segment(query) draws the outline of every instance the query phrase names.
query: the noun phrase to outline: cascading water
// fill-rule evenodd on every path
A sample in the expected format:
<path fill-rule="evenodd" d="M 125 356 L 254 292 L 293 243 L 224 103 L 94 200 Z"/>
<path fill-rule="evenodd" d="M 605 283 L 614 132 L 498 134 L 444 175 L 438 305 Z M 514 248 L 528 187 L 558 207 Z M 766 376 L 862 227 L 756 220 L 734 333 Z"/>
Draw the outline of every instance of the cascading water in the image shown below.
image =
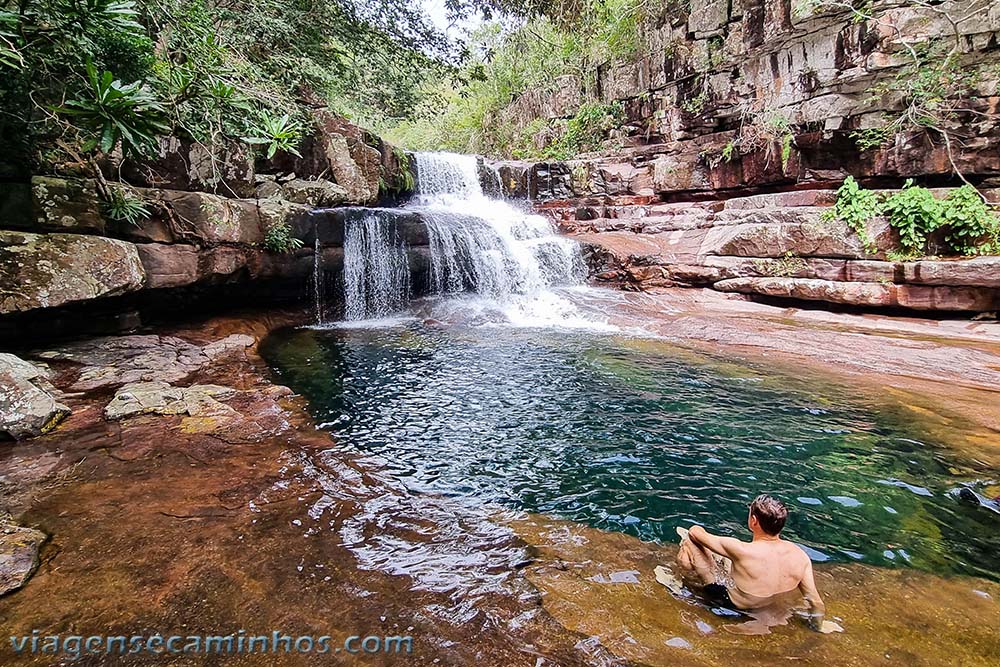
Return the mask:
<path fill-rule="evenodd" d="M 577 242 L 558 236 L 550 222 L 541 216 L 526 213 L 508 202 L 484 195 L 475 156 L 440 153 L 418 153 L 416 159 L 420 188 L 415 198 L 402 209 L 373 209 L 347 222 L 344 242 L 346 319 L 359 320 L 383 317 L 405 309 L 411 294 L 419 292 L 440 296 L 474 293 L 509 320 L 524 321 L 543 315 L 565 314 L 571 306 L 551 293 L 553 287 L 579 284 L 587 274 Z M 411 285 L 410 256 L 420 250 L 406 243 L 393 218 L 404 214 L 416 214 L 425 226 L 429 259 L 425 285 Z"/>
<path fill-rule="evenodd" d="M 345 315 L 348 320 L 362 320 L 389 314 L 400 311 L 409 300 L 411 289 L 407 247 L 388 213 L 379 209 L 374 209 L 369 213 L 356 220 L 349 220 L 345 226 L 344 259 Z"/>

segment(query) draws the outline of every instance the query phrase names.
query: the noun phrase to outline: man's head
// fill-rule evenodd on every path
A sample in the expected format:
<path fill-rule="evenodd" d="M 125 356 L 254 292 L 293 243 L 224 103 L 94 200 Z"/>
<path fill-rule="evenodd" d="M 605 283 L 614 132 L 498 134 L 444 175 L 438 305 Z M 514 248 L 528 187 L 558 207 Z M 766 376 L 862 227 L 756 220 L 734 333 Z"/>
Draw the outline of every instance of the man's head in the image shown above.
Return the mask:
<path fill-rule="evenodd" d="M 761 494 L 752 501 L 749 507 L 748 525 L 751 531 L 756 533 L 758 530 L 770 536 L 777 536 L 784 527 L 788 514 L 787 507 L 780 501 L 766 494 Z"/>

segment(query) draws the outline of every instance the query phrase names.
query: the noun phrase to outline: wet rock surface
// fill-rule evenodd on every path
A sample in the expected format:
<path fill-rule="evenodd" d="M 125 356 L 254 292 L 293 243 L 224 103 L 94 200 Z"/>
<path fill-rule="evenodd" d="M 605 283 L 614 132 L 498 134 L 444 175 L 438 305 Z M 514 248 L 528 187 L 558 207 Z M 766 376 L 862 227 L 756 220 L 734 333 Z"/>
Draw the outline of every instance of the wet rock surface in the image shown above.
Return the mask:
<path fill-rule="evenodd" d="M 995 614 L 996 584 L 968 579 L 943 580 L 929 575 L 888 573 L 855 566 L 819 568 L 820 586 L 847 633 L 824 639 L 797 625 L 778 627 L 766 638 L 742 638 L 724 629 L 729 620 L 673 597 L 652 580 L 652 566 L 671 559 L 673 550 L 538 517 L 484 515 L 446 497 L 409 491 L 385 473 L 384 462 L 338 447 L 306 417 L 302 401 L 268 380 L 252 345 L 271 328 L 295 320 L 264 314 L 247 320 L 215 320 L 113 345 L 114 339 L 87 341 L 53 350 L 56 382 L 68 389 L 78 381 L 73 368 L 107 368 L 116 381 L 74 398 L 74 412 L 61 429 L 0 451 L 0 506 L 8 508 L 21 525 L 37 525 L 52 538 L 40 551 L 41 566 L 19 593 L 0 598 L 0 613 L 12 635 L 46 632 L 131 635 L 140 628 L 185 635 L 282 630 L 291 634 L 331 634 L 337 642 L 352 634 L 414 637 L 413 655 L 369 655 L 365 664 L 612 665 L 639 664 L 783 664 L 792 658 L 805 664 L 859 664 L 908 659 L 918 653 L 931 665 L 946 653 L 968 665 L 988 664 L 997 640 L 981 620 Z M 808 339 L 812 348 L 828 347 L 825 330 L 787 324 L 788 312 L 706 292 L 721 303 L 707 316 L 676 302 L 632 303 L 650 321 L 652 312 L 673 314 L 660 322 L 678 335 L 735 348 L 748 342 L 778 346 Z M 941 344 L 922 343 L 918 338 L 898 342 L 914 359 L 902 370 L 891 352 L 864 369 L 870 387 L 873 369 L 917 374 L 935 364 Z M 938 372 L 963 375 L 970 364 L 979 365 L 982 386 L 1000 387 L 990 359 L 971 349 Z M 146 364 L 147 372 L 187 372 L 181 381 L 145 381 L 141 387 L 116 385 L 134 363 Z M 216 656 L 137 655 L 134 664 L 219 664 Z M 144 408 L 110 421 L 103 415 L 107 402 Z M 51 664 L 50 656 L 5 656 L 5 664 Z M 879 337 L 872 322 L 870 349 L 886 349 L 895 336 Z M 267 664 L 299 665 L 304 657 L 278 653 Z M 862 334 L 853 331 L 844 345 L 857 352 Z M 233 657 L 232 664 L 259 664 L 256 656 Z M 954 438 L 959 421 L 950 416 L 946 427 Z M 101 664 L 101 658 L 81 658 L 80 664 Z M 639 302 L 660 297 L 628 294 Z"/>
<path fill-rule="evenodd" d="M 34 573 L 39 564 L 38 555 L 40 547 L 47 539 L 46 534 L 34 529 L 15 525 L 6 520 L 0 520 L 0 597 L 22 587 Z"/>
<path fill-rule="evenodd" d="M 15 439 L 40 435 L 54 428 L 70 411 L 68 407 L 59 402 L 55 396 L 56 392 L 48 380 L 48 370 L 7 353 L 0 353 L 0 435 Z"/>
<path fill-rule="evenodd" d="M 314 429 L 299 401 L 261 375 L 259 360 L 233 334 L 255 339 L 268 328 L 289 321 L 279 316 L 246 322 L 218 321 L 156 337 L 159 346 L 176 347 L 182 339 L 209 356 L 234 348 L 247 353 L 228 356 L 224 365 L 204 364 L 194 372 L 197 383 L 182 387 L 155 383 L 121 388 L 113 402 L 130 405 L 126 392 L 156 410 L 108 421 L 103 414 L 105 400 L 79 397 L 80 408 L 63 429 L 21 447 L 0 452 L 0 503 L 53 536 L 41 553 L 42 566 L 21 593 L 0 599 L 0 615 L 16 635 L 39 627 L 53 632 L 132 633 L 140 628 L 179 634 L 223 634 L 253 627 L 255 632 L 330 635 L 335 647 L 351 635 L 413 636 L 413 654 L 367 656 L 367 664 L 520 664 L 525 658 L 567 665 L 624 664 L 600 647 L 576 648 L 578 638 L 538 611 L 535 591 L 516 575 L 516 564 L 525 559 L 521 545 L 504 529 L 445 500 L 415 495 L 378 472 L 377 462 L 363 462 L 333 448 L 328 436 Z M 219 656 L 136 655 L 135 664 L 214 664 Z M 312 657 L 280 653 L 267 656 L 267 665 L 307 665 Z M 49 664 L 51 656 L 5 655 L 5 664 Z M 77 359 L 108 346 L 105 340 L 62 353 Z M 228 656 L 226 664 L 259 664 L 260 656 Z M 87 657 L 80 664 L 100 664 L 104 656 Z M 140 346 L 149 353 L 155 346 L 149 339 Z"/>
<path fill-rule="evenodd" d="M 526 577 L 541 590 L 543 607 L 566 627 L 601 643 L 617 656 L 639 664 L 680 665 L 784 664 L 788 661 L 808 665 L 885 664 L 946 664 L 989 665 L 1000 646 L 1000 639 L 982 620 L 996 613 L 1000 588 L 995 582 L 963 577 L 946 580 L 917 572 L 848 565 L 815 567 L 817 585 L 827 604 L 827 618 L 842 624 L 846 632 L 833 636 L 816 634 L 794 617 L 786 624 L 771 628 L 767 636 L 746 636 L 748 618 L 711 606 L 693 597 L 677 598 L 655 580 L 653 569 L 660 564 L 674 565 L 677 548 L 648 543 L 620 533 L 606 533 L 567 522 L 532 516 L 511 522 L 514 531 L 536 549 L 536 560 L 526 569 Z M 948 629 L 926 636 L 920 628 L 936 627 L 943 616 L 948 619 Z M 633 572 L 627 583 L 617 583 L 615 574 Z"/>

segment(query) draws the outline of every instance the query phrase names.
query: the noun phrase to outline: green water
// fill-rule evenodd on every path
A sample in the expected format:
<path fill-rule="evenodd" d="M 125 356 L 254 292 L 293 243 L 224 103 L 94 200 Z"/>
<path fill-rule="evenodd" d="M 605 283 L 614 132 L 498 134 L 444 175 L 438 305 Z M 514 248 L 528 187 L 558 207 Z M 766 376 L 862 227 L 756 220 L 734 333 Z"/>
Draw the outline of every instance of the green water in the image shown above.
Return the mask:
<path fill-rule="evenodd" d="M 864 405 L 840 387 L 775 375 L 762 367 L 738 365 L 647 342 L 589 334 L 491 327 L 434 328 L 412 323 L 381 329 L 284 330 L 272 335 L 261 348 L 279 381 L 307 397 L 316 421 L 334 436 L 336 446 L 382 456 L 386 467 L 412 489 L 540 512 L 662 542 L 675 542 L 674 527 L 698 522 L 724 534 L 746 537 L 747 502 L 760 491 L 775 494 L 790 504 L 791 514 L 786 532 L 818 561 L 849 561 L 997 578 L 994 562 L 1000 547 L 996 514 L 961 503 L 948 493 L 963 481 L 993 475 L 922 439 L 919 424 L 899 422 Z"/>

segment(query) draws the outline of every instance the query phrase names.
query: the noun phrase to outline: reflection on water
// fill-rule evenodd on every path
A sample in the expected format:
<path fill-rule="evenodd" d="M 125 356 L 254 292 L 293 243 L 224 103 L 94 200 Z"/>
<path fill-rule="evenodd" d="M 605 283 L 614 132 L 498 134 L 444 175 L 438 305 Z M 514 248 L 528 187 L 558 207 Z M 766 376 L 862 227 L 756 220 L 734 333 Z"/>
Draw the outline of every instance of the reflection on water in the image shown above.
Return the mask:
<path fill-rule="evenodd" d="M 308 398 L 315 419 L 335 436 L 339 446 L 380 456 L 389 471 L 411 489 L 549 514 L 651 540 L 674 542 L 674 526 L 697 522 L 743 536 L 747 502 L 762 490 L 782 496 L 793 507 L 788 532 L 818 561 L 851 561 L 996 577 L 993 565 L 999 544 L 993 514 L 961 504 L 947 492 L 967 477 L 955 477 L 949 454 L 921 441 L 918 424 L 898 424 L 865 410 L 835 387 L 814 387 L 755 368 L 701 358 L 659 344 L 582 332 L 500 327 L 444 327 L 405 319 L 390 327 L 286 330 L 269 337 L 262 350 L 280 380 Z M 972 465 L 962 475 L 990 476 Z"/>

